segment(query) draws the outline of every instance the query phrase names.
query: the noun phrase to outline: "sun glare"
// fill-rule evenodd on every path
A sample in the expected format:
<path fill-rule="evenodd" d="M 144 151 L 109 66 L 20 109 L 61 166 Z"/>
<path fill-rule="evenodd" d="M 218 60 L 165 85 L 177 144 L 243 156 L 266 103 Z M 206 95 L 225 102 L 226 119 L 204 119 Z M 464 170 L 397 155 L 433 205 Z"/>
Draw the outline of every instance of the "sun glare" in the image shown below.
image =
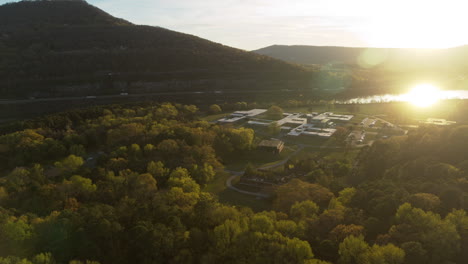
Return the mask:
<path fill-rule="evenodd" d="M 404 95 L 404 101 L 406 101 L 416 106 L 421 107 L 428 107 L 433 105 L 439 101 L 440 97 L 440 90 L 436 87 L 432 85 L 428 84 L 422 84 L 416 86 L 408 92 L 408 93 Z"/>

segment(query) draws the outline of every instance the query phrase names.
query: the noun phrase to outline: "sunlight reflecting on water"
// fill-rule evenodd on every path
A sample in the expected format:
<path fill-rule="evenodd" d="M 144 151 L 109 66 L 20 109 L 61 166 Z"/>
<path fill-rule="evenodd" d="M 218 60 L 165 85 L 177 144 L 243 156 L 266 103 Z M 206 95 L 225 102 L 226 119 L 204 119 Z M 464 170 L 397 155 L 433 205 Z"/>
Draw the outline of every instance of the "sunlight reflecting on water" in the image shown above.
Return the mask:
<path fill-rule="evenodd" d="M 377 103 L 400 102 L 409 102 L 408 93 L 404 94 L 396 95 L 389 94 L 371 96 L 367 97 L 361 97 L 343 101 L 340 103 L 349 104 L 362 104 Z M 441 90 L 437 92 L 438 100 L 457 99 L 468 99 L 468 90 Z"/>

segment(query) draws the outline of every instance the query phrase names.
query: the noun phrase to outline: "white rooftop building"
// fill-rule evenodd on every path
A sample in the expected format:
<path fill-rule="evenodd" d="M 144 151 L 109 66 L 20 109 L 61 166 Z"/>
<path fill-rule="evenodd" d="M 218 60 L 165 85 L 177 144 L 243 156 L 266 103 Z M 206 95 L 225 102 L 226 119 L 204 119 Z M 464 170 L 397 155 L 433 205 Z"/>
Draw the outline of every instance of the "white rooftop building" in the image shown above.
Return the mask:
<path fill-rule="evenodd" d="M 247 111 L 236 111 L 229 116 L 218 120 L 219 123 L 233 123 L 244 119 L 248 119 L 247 124 L 263 126 L 268 126 L 274 122 L 283 130 L 289 131 L 288 136 L 297 136 L 301 135 L 325 137 L 331 137 L 336 132 L 336 128 L 329 128 L 334 126 L 333 121 L 349 121 L 355 116 L 351 115 L 338 115 L 330 112 L 326 112 L 321 114 L 317 113 L 306 114 L 300 113 L 284 113 L 283 118 L 277 121 L 257 118 L 255 117 L 266 112 L 266 109 L 254 109 Z"/>
<path fill-rule="evenodd" d="M 302 118 L 300 117 L 304 114 L 296 113 L 291 114 L 289 113 L 285 113 L 283 114 L 284 118 L 281 119 L 276 121 L 270 120 L 261 119 L 257 119 L 255 118 L 249 121 L 248 124 L 266 126 L 270 125 L 272 122 L 276 122 L 278 126 L 279 126 L 283 129 L 291 129 L 293 128 L 287 125 L 292 125 L 295 127 L 308 123 L 306 118 Z"/>
<path fill-rule="evenodd" d="M 448 121 L 445 119 L 428 118 L 426 121 L 421 121 L 421 123 L 428 124 L 443 126 L 446 126 L 456 124 L 456 121 Z"/>
<path fill-rule="evenodd" d="M 266 112 L 268 110 L 264 109 L 251 109 L 253 110 L 245 111 L 237 111 L 226 117 L 222 118 L 217 121 L 220 123 L 233 123 L 241 120 L 259 115 Z"/>
<path fill-rule="evenodd" d="M 292 130 L 287 134 L 290 136 L 298 136 L 303 135 L 314 136 L 327 137 L 331 137 L 336 131 L 336 129 L 330 128 L 320 128 L 316 127 L 315 128 L 313 124 L 304 124 Z"/>
<path fill-rule="evenodd" d="M 355 116 L 353 115 L 338 115 L 331 112 L 327 112 L 320 114 L 313 117 L 312 119 L 315 120 L 319 121 L 325 119 L 334 120 L 345 121 L 349 121 Z"/>

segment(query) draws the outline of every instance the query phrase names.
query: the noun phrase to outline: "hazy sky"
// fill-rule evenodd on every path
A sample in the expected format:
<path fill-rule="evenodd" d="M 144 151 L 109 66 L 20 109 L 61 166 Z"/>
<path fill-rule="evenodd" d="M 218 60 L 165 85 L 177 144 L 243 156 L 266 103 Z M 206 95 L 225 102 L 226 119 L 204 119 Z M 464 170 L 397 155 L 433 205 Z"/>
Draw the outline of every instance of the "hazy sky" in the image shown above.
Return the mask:
<path fill-rule="evenodd" d="M 275 44 L 298 45 L 368 46 L 389 47 L 419 47 L 432 48 L 447 47 L 468 44 L 468 36 L 464 27 L 468 24 L 468 1 L 448 0 L 441 1 L 423 0 L 88 0 L 88 3 L 95 5 L 113 15 L 137 24 L 155 25 L 177 31 L 191 34 L 230 46 L 251 50 Z M 7 0 L 0 0 L 0 3 L 12 2 Z"/>

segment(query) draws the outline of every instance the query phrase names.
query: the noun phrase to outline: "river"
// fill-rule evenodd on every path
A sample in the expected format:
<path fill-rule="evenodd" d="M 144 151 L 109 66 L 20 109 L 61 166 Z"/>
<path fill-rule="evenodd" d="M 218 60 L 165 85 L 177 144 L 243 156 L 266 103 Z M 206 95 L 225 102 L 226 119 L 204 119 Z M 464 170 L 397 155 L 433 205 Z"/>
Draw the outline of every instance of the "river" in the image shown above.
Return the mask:
<path fill-rule="evenodd" d="M 338 101 L 335 103 L 352 104 L 363 104 L 375 103 L 398 102 L 408 102 L 411 100 L 408 96 L 408 94 L 401 94 L 397 95 L 391 94 L 386 94 L 384 95 L 377 95 L 365 97 L 360 97 L 347 100 L 343 101 Z M 468 90 L 442 90 L 437 92 L 437 100 L 458 99 L 468 99 Z"/>

